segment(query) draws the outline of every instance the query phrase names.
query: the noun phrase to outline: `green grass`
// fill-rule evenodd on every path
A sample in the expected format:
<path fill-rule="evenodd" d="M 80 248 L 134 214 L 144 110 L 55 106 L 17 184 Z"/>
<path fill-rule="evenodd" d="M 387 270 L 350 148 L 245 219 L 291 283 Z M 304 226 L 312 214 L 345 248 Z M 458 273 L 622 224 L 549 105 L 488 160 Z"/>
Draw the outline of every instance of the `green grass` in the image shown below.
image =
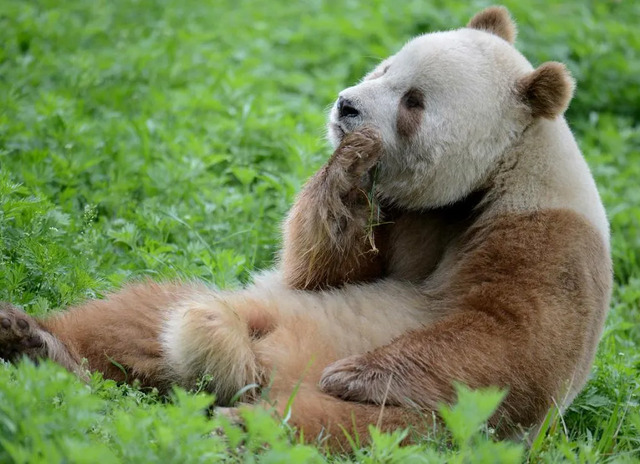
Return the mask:
<path fill-rule="evenodd" d="M 461 26 L 486 2 L 352 0 L 345 2 L 314 0 L 306 2 L 151 0 L 42 1 L 2 0 L 0 7 L 0 299 L 23 305 L 30 314 L 43 314 L 103 293 L 135 278 L 199 278 L 230 289 L 248 281 L 251 272 L 270 267 L 279 244 L 279 224 L 301 183 L 327 158 L 329 150 L 323 138 L 325 111 L 339 92 L 416 33 Z M 640 2 L 505 2 L 519 22 L 518 47 L 536 64 L 553 59 L 567 63 L 579 85 L 567 117 L 593 170 L 611 221 L 615 282 L 611 309 L 590 382 L 563 417 L 550 418 L 546 432 L 529 448 L 491 440 L 491 432 L 480 425 L 499 397 L 494 393 L 461 393 L 462 403 L 446 414 L 450 437 L 442 431 L 414 447 L 398 448 L 402 432 L 391 435 L 376 434 L 373 447 L 356 449 L 353 456 L 322 457 L 316 448 L 293 443 L 286 426 L 274 427 L 272 418 L 258 413 L 246 417 L 247 431 L 233 428 L 219 419 L 207 420 L 203 412 L 210 397 L 176 391 L 172 401 L 94 377 L 88 387 L 55 366 L 0 366 L 0 462 L 294 462 L 330 460 L 334 462 L 519 462 L 631 462 L 640 460 L 640 188 L 640 34 Z M 224 429 L 222 436 L 208 434 L 215 427 Z"/>

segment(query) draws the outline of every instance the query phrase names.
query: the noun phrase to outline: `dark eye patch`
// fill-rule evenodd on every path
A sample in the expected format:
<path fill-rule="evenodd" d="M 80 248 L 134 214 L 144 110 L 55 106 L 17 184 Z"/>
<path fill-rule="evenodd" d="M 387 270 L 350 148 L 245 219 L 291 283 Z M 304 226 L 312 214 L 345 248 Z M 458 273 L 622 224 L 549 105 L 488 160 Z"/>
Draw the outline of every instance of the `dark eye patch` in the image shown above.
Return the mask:
<path fill-rule="evenodd" d="M 402 98 L 402 103 L 406 108 L 411 109 L 420 110 L 424 109 L 424 96 L 422 92 L 418 89 L 412 88 L 405 93 Z"/>
<path fill-rule="evenodd" d="M 425 105 L 424 100 L 424 94 L 418 89 L 412 88 L 403 95 L 399 103 L 396 124 L 397 130 L 400 136 L 406 138 L 410 138 L 417 133 L 421 124 L 422 117 Z"/>

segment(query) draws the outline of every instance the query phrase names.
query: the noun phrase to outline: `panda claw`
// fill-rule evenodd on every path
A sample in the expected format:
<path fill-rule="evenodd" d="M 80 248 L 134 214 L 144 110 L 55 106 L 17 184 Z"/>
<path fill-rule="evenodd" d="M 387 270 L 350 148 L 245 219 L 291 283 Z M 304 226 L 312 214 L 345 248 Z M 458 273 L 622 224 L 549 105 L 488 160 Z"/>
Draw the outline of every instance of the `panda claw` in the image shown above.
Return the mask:
<path fill-rule="evenodd" d="M 40 334 L 41 330 L 38 324 L 33 318 L 11 304 L 0 302 L 0 358 L 10 362 L 18 362 L 24 355 L 33 360 L 40 358 L 45 354 L 45 343 Z"/>

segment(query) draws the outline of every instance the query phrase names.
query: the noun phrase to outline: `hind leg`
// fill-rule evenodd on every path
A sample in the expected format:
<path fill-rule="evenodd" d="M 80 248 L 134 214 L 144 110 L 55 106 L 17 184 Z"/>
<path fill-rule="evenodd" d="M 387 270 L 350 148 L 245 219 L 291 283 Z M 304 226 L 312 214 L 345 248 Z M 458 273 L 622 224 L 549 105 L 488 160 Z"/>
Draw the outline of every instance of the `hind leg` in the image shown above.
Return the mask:
<path fill-rule="evenodd" d="M 15 308 L 7 305 L 0 309 L 0 357 L 13 362 L 25 356 L 33 360 L 48 358 L 77 373 L 81 372 L 81 363 L 86 360 L 82 367 L 103 373 L 105 377 L 120 381 L 140 380 L 143 386 L 153 386 L 164 390 L 172 380 L 171 372 L 167 368 L 158 338 L 163 321 L 173 304 L 194 289 L 189 286 L 149 283 L 133 285 L 102 300 L 95 300 L 43 318 L 34 318 Z"/>
<path fill-rule="evenodd" d="M 215 339 L 217 335 L 211 321 L 226 318 L 218 316 L 225 311 L 217 303 L 217 294 L 202 285 L 144 283 L 129 286 L 103 300 L 94 300 L 41 319 L 35 318 L 9 305 L 0 306 L 0 358 L 14 362 L 25 356 L 33 360 L 48 358 L 57 362 L 73 372 L 79 373 L 82 361 L 86 360 L 85 368 L 103 373 L 106 378 L 128 382 L 139 381 L 143 387 L 155 387 L 164 392 L 174 383 L 189 388 L 195 386 L 199 376 L 208 373 L 200 368 L 197 373 L 189 371 L 188 376 L 181 362 L 168 352 L 162 340 L 165 328 L 175 317 L 190 321 L 203 322 L 202 318 L 196 317 L 206 310 L 205 319 L 210 322 L 198 332 L 200 341 L 205 344 L 204 338 Z M 224 335 L 223 327 L 218 327 L 220 332 Z"/>
<path fill-rule="evenodd" d="M 195 388 L 205 375 L 211 378 L 205 388 L 216 395 L 218 403 L 225 404 L 244 386 L 257 381 L 258 370 L 251 347 L 251 338 L 262 330 L 266 320 L 259 312 L 253 312 L 254 304 L 229 304 L 225 295 L 196 284 L 167 284 L 145 283 L 130 286 L 101 300 L 94 300 L 43 319 L 36 319 L 12 307 L 0 310 L 0 356 L 13 362 L 25 355 L 31 359 L 50 358 L 77 373 L 83 358 L 89 370 L 101 372 L 107 378 L 128 382 L 139 381 L 143 387 L 155 387 L 165 393 L 173 384 L 186 388 Z"/>
<path fill-rule="evenodd" d="M 88 370 L 101 372 L 105 377 L 120 381 L 132 382 L 137 379 L 143 387 L 155 387 L 165 392 L 175 380 L 175 376 L 167 364 L 158 338 L 165 320 L 178 302 L 192 293 L 206 290 L 193 285 L 149 283 L 131 285 L 116 293 L 110 295 L 103 300 L 93 300 L 79 306 L 73 307 L 38 321 L 40 325 L 46 329 L 65 345 L 70 353 L 78 359 L 86 359 Z"/>
<path fill-rule="evenodd" d="M 242 409 L 263 408 L 271 412 L 279 419 L 287 419 L 287 423 L 295 428 L 297 435 L 303 438 L 306 443 L 320 445 L 332 452 L 353 452 L 350 439 L 359 446 L 368 445 L 371 440 L 369 426 L 375 426 L 385 432 L 392 432 L 396 430 L 411 429 L 409 434 L 403 441 L 404 445 L 412 442 L 416 434 L 423 436 L 433 428 L 434 420 L 430 415 L 406 408 L 344 401 L 323 393 L 312 383 L 303 383 L 295 394 L 289 410 L 287 410 L 293 391 L 272 392 L 268 401 L 263 401 L 254 405 L 244 405 L 237 408 L 218 408 L 219 412 L 235 423 L 242 423 L 241 413 Z"/>

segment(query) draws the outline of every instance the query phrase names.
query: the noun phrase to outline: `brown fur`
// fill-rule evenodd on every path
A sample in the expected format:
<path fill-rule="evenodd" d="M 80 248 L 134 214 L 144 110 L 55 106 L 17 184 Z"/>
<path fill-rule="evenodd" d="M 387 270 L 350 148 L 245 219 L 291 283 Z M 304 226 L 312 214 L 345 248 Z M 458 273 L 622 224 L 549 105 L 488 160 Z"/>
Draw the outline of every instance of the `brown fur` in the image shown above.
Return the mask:
<path fill-rule="evenodd" d="M 381 142 L 371 131 L 366 130 L 347 135 L 327 164 L 305 186 L 290 213 L 285 226 L 285 236 L 282 260 L 285 279 L 291 287 L 302 289 L 316 289 L 342 285 L 347 282 L 366 281 L 381 273 L 378 244 L 383 241 L 378 235 L 376 226 L 384 220 L 376 200 L 369 195 L 372 182 L 370 171 L 377 161 L 381 153 Z"/>
<path fill-rule="evenodd" d="M 387 214 L 389 223 L 387 233 L 388 237 L 387 253 L 382 256 L 385 264 L 386 275 L 403 281 L 421 282 L 428 278 L 441 262 L 447 249 L 465 232 L 481 212 L 481 208 L 479 204 L 484 197 L 484 192 L 477 192 L 452 205 L 427 211 L 417 212 L 409 212 L 390 209 Z"/>
<path fill-rule="evenodd" d="M 383 406 L 343 401 L 333 396 L 318 391 L 315 386 L 305 382 L 298 391 L 291 406 L 289 423 L 295 426 L 303 432 L 307 442 L 317 443 L 334 452 L 352 452 L 348 437 L 359 440 L 362 444 L 370 441 L 369 426 L 376 425 L 385 432 L 392 432 L 399 429 L 411 428 L 413 432 L 425 434 L 433 424 L 432 417 L 411 409 L 392 406 Z M 288 395 L 282 394 L 263 406 L 269 408 L 273 404 L 277 416 L 284 417 L 285 407 L 290 399 Z M 414 437 L 410 434 L 405 443 L 410 442 Z"/>
<path fill-rule="evenodd" d="M 402 405 L 408 399 L 427 409 L 435 408 L 440 401 L 454 401 L 453 381 L 461 382 L 473 387 L 496 385 L 509 388 L 510 392 L 494 420 L 527 427 L 539 423 L 554 400 L 561 404 L 570 387 L 574 390 L 585 382 L 606 313 L 611 286 L 611 269 L 601 265 L 610 261 L 603 240 L 581 216 L 566 210 L 551 210 L 525 215 L 509 215 L 479 223 L 471 229 L 460 248 L 459 260 L 452 265 L 444 285 L 431 291 L 432 303 L 451 315 L 428 327 L 408 333 L 392 343 L 367 354 L 345 359 L 328 368 L 322 379 L 323 390 L 347 400 Z"/>
<path fill-rule="evenodd" d="M 470 28 L 484 30 L 500 37 L 512 44 L 515 42 L 517 31 L 515 24 L 512 19 L 509 12 L 505 7 L 499 6 L 494 6 L 486 9 L 475 15 L 469 22 L 466 27 Z"/>
<path fill-rule="evenodd" d="M 42 325 L 62 340 L 75 357 L 87 359 L 89 370 L 103 372 L 105 377 L 128 382 L 139 380 L 142 386 L 157 387 L 164 392 L 175 380 L 165 362 L 158 337 L 164 316 L 163 312 L 180 299 L 194 292 L 195 286 L 172 284 L 160 284 L 148 282 L 132 285 L 104 300 L 94 300 L 75 308 L 59 313 L 41 321 Z"/>
<path fill-rule="evenodd" d="M 517 91 L 525 103 L 531 108 L 532 116 L 552 119 L 561 114 L 566 110 L 572 97 L 574 88 L 574 83 L 569 73 L 564 64 L 556 62 L 546 62 L 530 74 L 520 79 L 517 84 Z"/>

